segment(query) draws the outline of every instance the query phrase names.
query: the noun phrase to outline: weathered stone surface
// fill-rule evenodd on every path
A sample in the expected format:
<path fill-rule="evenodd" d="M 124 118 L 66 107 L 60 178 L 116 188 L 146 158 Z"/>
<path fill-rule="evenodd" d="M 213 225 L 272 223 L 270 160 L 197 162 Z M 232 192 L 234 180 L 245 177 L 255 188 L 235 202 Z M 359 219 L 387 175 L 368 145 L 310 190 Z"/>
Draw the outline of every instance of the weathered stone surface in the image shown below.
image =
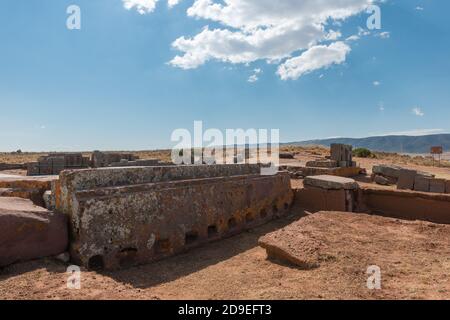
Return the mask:
<path fill-rule="evenodd" d="M 125 159 L 124 159 L 119 162 L 112 163 L 107 166 L 110 167 L 123 167 L 142 166 L 155 166 L 159 165 L 159 160 L 157 159 L 149 159 L 141 160 L 129 161 Z"/>
<path fill-rule="evenodd" d="M 54 210 L 56 205 L 55 202 L 55 198 L 53 195 L 51 190 L 47 190 L 43 195 L 43 199 L 45 206 L 48 210 Z"/>
<path fill-rule="evenodd" d="M 329 159 L 334 160 L 338 163 L 340 167 L 351 167 L 353 163 L 352 156 L 352 147 L 351 145 L 339 144 L 331 144 L 330 149 L 331 157 Z"/>
<path fill-rule="evenodd" d="M 271 176 L 259 176 L 260 169 L 259 165 L 225 165 L 205 166 L 194 166 L 114 168 L 68 172 L 62 172 L 56 194 L 56 205 L 58 210 L 65 212 L 70 216 L 73 239 L 70 246 L 71 255 L 75 262 L 90 268 L 116 269 L 133 265 L 146 263 L 178 253 L 198 245 L 248 229 L 287 213 L 293 200 L 289 176 L 286 172 Z"/>
<path fill-rule="evenodd" d="M 259 245 L 266 250 L 269 259 L 295 265 L 302 269 L 306 270 L 316 268 L 320 266 L 321 255 L 321 251 L 325 247 L 324 243 L 313 238 L 309 235 L 301 233 L 301 227 L 294 225 L 290 225 L 279 232 L 275 232 L 267 235 L 259 239 Z"/>
<path fill-rule="evenodd" d="M 338 162 L 334 160 L 316 160 L 314 161 L 310 161 L 306 163 L 306 167 L 323 168 L 334 168 L 338 167 Z"/>
<path fill-rule="evenodd" d="M 11 188 L 0 188 L 0 197 L 16 197 L 30 200 L 35 204 L 42 204 L 42 199 L 40 199 L 41 194 L 42 194 L 40 190 L 38 189 L 33 189 Z"/>
<path fill-rule="evenodd" d="M 34 204 L 41 206 L 45 206 L 42 198 L 45 191 L 50 190 L 52 181 L 56 180 L 58 178 L 56 176 L 52 176 L 26 177 L 22 176 L 8 175 L 0 174 L 0 189 L 4 188 L 3 189 L 2 195 L 10 197 L 19 197 L 32 200 Z"/>
<path fill-rule="evenodd" d="M 393 165 L 386 165 L 382 164 L 384 165 L 377 165 L 373 166 L 372 171 L 375 174 L 377 174 L 388 178 L 389 177 L 393 178 L 397 180 L 400 176 L 400 172 L 403 168 L 399 166 Z"/>
<path fill-rule="evenodd" d="M 435 175 L 427 172 L 421 171 L 417 171 L 417 175 L 428 178 L 435 178 Z"/>
<path fill-rule="evenodd" d="M 446 193 L 449 194 L 450 194 L 450 180 L 446 180 Z"/>
<path fill-rule="evenodd" d="M 389 179 L 384 177 L 380 175 L 376 175 L 374 178 L 374 182 L 380 185 L 386 185 L 384 186 L 390 185 L 390 183 Z"/>
<path fill-rule="evenodd" d="M 23 163 L 14 164 L 6 163 L 0 163 L 0 171 L 5 170 L 13 170 L 26 169 L 27 167 L 27 165 Z"/>
<path fill-rule="evenodd" d="M 425 192 L 429 192 L 430 190 L 430 182 L 431 178 L 426 177 L 419 175 L 417 175 L 415 179 L 414 188 L 415 191 Z"/>
<path fill-rule="evenodd" d="M 293 153 L 285 152 L 280 152 L 279 155 L 280 159 L 294 159 L 295 157 Z"/>
<path fill-rule="evenodd" d="M 62 170 L 67 169 L 76 169 L 87 168 L 89 164 L 89 159 L 85 157 L 80 153 L 52 153 L 48 155 L 40 157 L 37 162 L 32 162 L 27 164 L 27 176 L 50 175 L 58 175 Z"/>
<path fill-rule="evenodd" d="M 107 167 L 111 164 L 114 163 L 119 163 L 121 160 L 134 161 L 138 159 L 138 157 L 130 153 L 107 152 L 94 151 L 91 157 L 91 163 L 92 167 L 96 168 Z"/>
<path fill-rule="evenodd" d="M 68 229 L 66 216 L 53 213 L 43 208 L 33 205 L 31 201 L 20 198 L 6 198 L 0 197 L 0 266 L 4 266 L 15 262 L 55 255 L 59 254 L 67 250 L 68 240 Z"/>
<path fill-rule="evenodd" d="M 446 180 L 444 179 L 431 179 L 430 182 L 430 192 L 435 193 L 445 193 L 446 191 Z"/>
<path fill-rule="evenodd" d="M 358 200 L 358 207 L 357 211 L 362 212 L 375 212 L 382 215 L 392 217 L 409 220 L 421 220 L 433 222 L 441 224 L 450 224 L 450 195 L 446 194 L 438 194 L 436 193 L 399 190 L 375 188 L 368 186 L 362 186 L 359 191 Z"/>
<path fill-rule="evenodd" d="M 348 178 L 326 175 L 321 175 L 317 176 L 312 176 L 306 177 L 304 181 L 304 185 L 307 186 L 316 187 L 330 190 L 332 189 L 337 190 L 341 189 L 348 190 L 354 190 L 358 189 L 358 185 L 355 180 Z"/>
<path fill-rule="evenodd" d="M 414 170 L 401 169 L 397 185 L 398 190 L 413 190 L 414 188 L 415 179 L 418 171 Z"/>
<path fill-rule="evenodd" d="M 380 256 L 394 265 L 405 262 L 399 258 L 399 253 L 403 257 L 409 256 L 413 261 L 411 269 L 423 260 L 417 256 L 419 252 L 432 252 L 429 262 L 433 265 L 433 254 L 439 254 L 447 251 L 448 241 L 446 236 L 450 231 L 450 226 L 436 224 L 420 221 L 409 221 L 372 215 L 335 212 L 320 212 L 303 218 L 281 229 L 262 237 L 259 242 L 262 247 L 266 249 L 269 258 L 293 264 L 303 269 L 319 266 L 329 270 L 339 268 L 344 261 L 354 261 L 353 268 L 344 271 L 349 277 L 358 277 L 356 283 L 364 287 L 367 277 L 364 273 L 369 265 L 378 265 Z M 397 270 L 398 265 L 391 270 Z M 398 192 L 404 194 L 408 192 Z M 444 236 L 445 240 L 441 241 Z"/>
<path fill-rule="evenodd" d="M 341 190 L 329 190 L 321 188 L 313 187 L 307 187 L 305 188 L 295 189 L 295 205 L 310 212 L 327 211 L 340 211 L 344 212 L 348 211 L 352 211 L 353 201 L 352 200 L 348 201 L 348 193 L 354 192 L 350 190 L 339 189 Z"/>

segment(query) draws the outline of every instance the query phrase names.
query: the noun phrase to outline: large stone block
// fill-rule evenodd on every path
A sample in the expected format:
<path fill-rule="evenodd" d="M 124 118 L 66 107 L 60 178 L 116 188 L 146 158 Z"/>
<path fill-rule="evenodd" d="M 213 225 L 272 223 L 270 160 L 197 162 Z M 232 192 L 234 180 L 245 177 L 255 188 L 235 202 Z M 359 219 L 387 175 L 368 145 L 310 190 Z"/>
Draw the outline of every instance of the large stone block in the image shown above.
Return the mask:
<path fill-rule="evenodd" d="M 92 167 L 97 168 L 106 167 L 113 163 L 119 163 L 121 160 L 134 161 L 138 159 L 139 158 L 130 153 L 107 152 L 94 151 L 91 157 L 91 163 Z"/>
<path fill-rule="evenodd" d="M 450 194 L 450 180 L 446 180 L 446 193 L 449 194 Z"/>
<path fill-rule="evenodd" d="M 430 182 L 431 178 L 426 177 L 419 175 L 417 175 L 415 179 L 414 188 L 415 191 L 425 192 L 429 192 L 430 190 Z"/>
<path fill-rule="evenodd" d="M 393 165 L 376 165 L 372 167 L 372 172 L 375 174 L 383 176 L 387 178 L 394 178 L 396 182 L 396 180 L 400 177 L 400 172 L 403 168 L 399 166 Z"/>
<path fill-rule="evenodd" d="M 418 171 L 414 170 L 402 169 L 400 171 L 399 178 L 397 184 L 397 188 L 400 190 L 413 190 L 414 188 L 415 179 Z"/>
<path fill-rule="evenodd" d="M 330 149 L 331 156 L 330 157 L 331 160 L 336 160 L 340 167 L 346 167 L 351 166 L 353 162 L 352 157 L 352 147 L 351 145 L 339 144 L 331 144 Z"/>
<path fill-rule="evenodd" d="M 71 255 L 75 262 L 93 269 L 97 268 L 114 269 L 146 263 L 172 255 L 207 242 L 231 235 L 265 222 L 284 214 L 289 210 L 293 197 L 288 173 L 282 173 L 272 176 L 259 176 L 260 167 L 256 165 L 224 165 L 206 166 L 193 166 L 112 168 L 62 173 L 56 193 L 56 209 L 66 213 L 70 216 L 71 233 L 73 237 L 70 247 Z"/>
<path fill-rule="evenodd" d="M 306 167 L 319 168 L 334 168 L 338 167 L 338 162 L 335 160 L 316 160 L 314 161 L 309 161 L 306 163 Z"/>
<path fill-rule="evenodd" d="M 318 176 L 309 176 L 304 179 L 304 185 L 307 186 L 315 187 L 330 190 L 337 190 L 341 189 L 348 190 L 354 190 L 358 189 L 358 185 L 355 180 L 348 178 L 341 177 L 328 175 L 320 175 Z"/>
<path fill-rule="evenodd" d="M 22 261 L 49 256 L 56 255 L 66 251 L 68 243 L 68 235 L 67 216 L 51 212 L 43 208 L 33 205 L 31 201 L 19 198 L 4 198 L 0 197 L 0 266 L 4 266 L 18 261 Z"/>
<path fill-rule="evenodd" d="M 444 179 L 431 179 L 430 182 L 430 192 L 435 193 L 445 193 L 446 191 L 446 180 Z"/>

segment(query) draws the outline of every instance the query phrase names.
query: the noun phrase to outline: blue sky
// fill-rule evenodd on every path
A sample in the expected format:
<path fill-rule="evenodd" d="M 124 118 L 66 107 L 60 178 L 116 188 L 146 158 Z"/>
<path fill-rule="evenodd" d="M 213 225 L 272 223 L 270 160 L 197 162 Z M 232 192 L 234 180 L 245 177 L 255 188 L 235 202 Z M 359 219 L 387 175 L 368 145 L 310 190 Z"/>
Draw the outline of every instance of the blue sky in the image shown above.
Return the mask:
<path fill-rule="evenodd" d="M 318 41 L 304 48 L 304 35 L 296 29 L 291 38 L 272 38 L 266 47 L 254 47 L 250 44 L 229 40 L 229 36 L 256 35 L 255 29 L 268 33 L 270 28 L 257 26 L 245 14 L 238 16 L 231 10 L 222 10 L 214 17 L 203 7 L 188 15 L 196 0 L 183 0 L 170 9 L 166 0 L 157 1 L 155 9 L 133 7 L 126 9 L 122 0 L 1 0 L 0 5 L 0 151 L 27 150 L 125 150 L 167 148 L 175 144 L 169 140 L 173 130 L 180 128 L 192 129 L 194 120 L 202 120 L 206 128 L 278 128 L 283 142 L 340 136 L 359 137 L 392 133 L 434 133 L 450 131 L 450 23 L 450 2 L 440 0 L 388 0 L 380 4 L 382 15 L 382 29 L 368 32 L 366 22 L 370 14 L 356 10 L 341 20 L 330 18 L 324 31 L 340 32 L 331 39 L 311 38 Z M 66 9 L 73 3 L 81 8 L 81 30 L 68 30 Z M 323 63 L 321 51 L 329 49 L 337 43 L 347 51 L 332 63 Z M 260 17 L 275 23 L 275 28 L 295 25 L 300 19 L 292 9 L 291 21 L 284 25 L 276 25 L 280 20 L 272 8 L 269 15 L 260 7 Z M 303 0 L 280 0 L 287 5 L 299 5 Z M 212 30 L 228 30 L 206 39 Z M 186 40 L 177 47 L 172 43 L 182 37 Z M 308 7 L 312 13 L 322 8 Z M 147 5 L 153 0 L 139 0 Z M 346 0 L 355 3 L 369 0 Z M 292 42 L 293 48 L 283 48 Z M 279 73 L 288 70 L 292 73 Z"/>

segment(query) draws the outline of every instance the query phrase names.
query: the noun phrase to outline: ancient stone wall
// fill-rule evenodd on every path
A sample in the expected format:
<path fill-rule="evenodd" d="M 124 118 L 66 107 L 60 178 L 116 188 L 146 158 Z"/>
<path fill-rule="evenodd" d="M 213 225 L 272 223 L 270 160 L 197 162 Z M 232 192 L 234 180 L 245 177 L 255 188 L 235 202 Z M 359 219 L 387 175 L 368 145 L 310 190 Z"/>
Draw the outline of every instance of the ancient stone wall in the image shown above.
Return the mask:
<path fill-rule="evenodd" d="M 437 194 L 408 191 L 387 190 L 368 188 L 360 188 L 358 200 L 358 211 L 363 212 L 369 212 L 389 217 L 412 220 L 421 220 L 445 224 L 450 224 L 450 195 L 446 194 Z"/>
<path fill-rule="evenodd" d="M 89 165 L 89 158 L 85 157 L 80 153 L 52 153 L 52 154 L 45 156 L 40 157 L 37 162 L 31 162 L 27 164 L 27 176 L 50 175 L 58 175 L 62 170 L 69 169 L 78 169 L 87 168 Z"/>
<path fill-rule="evenodd" d="M 130 153 L 108 152 L 106 152 L 94 151 L 91 156 L 91 166 L 94 168 L 108 167 L 110 164 L 114 163 L 118 163 L 122 161 L 123 160 L 130 161 L 134 161 L 138 159 L 138 157 Z"/>
<path fill-rule="evenodd" d="M 283 172 L 273 176 L 259 176 L 260 169 L 259 165 L 224 165 L 200 166 L 183 166 L 128 168 L 109 168 L 68 172 L 63 172 L 56 188 L 56 210 L 69 214 L 71 237 L 71 255 L 74 262 L 93 269 L 97 268 L 114 269 L 149 262 L 175 254 L 204 243 L 225 237 L 259 225 L 287 213 L 293 200 L 289 175 Z"/>

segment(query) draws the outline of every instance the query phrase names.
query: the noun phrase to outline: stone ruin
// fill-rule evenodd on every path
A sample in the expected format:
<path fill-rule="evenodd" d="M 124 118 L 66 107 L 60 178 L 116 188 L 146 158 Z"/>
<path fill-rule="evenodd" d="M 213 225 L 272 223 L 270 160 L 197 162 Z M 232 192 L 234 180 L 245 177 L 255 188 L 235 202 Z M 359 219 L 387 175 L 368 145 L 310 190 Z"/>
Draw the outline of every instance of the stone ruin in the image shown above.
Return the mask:
<path fill-rule="evenodd" d="M 353 177 L 365 171 L 358 167 L 355 161 L 353 161 L 352 150 L 352 146 L 343 144 L 332 144 L 330 147 L 330 156 L 328 157 L 307 162 L 305 166 L 293 166 L 295 165 L 282 166 L 282 169 L 288 170 L 291 174 L 291 178 L 303 178 L 308 176 L 325 175 L 329 175 L 347 177 Z"/>
<path fill-rule="evenodd" d="M 88 157 L 84 157 L 81 153 L 52 153 L 52 154 L 45 156 L 40 157 L 37 162 L 31 162 L 27 164 L 27 176 L 50 175 L 58 175 L 62 171 L 66 169 L 80 169 L 89 167 L 90 161 Z"/>
<path fill-rule="evenodd" d="M 151 262 L 183 251 L 201 244 L 235 234 L 269 221 L 287 213 L 293 201 L 293 195 L 290 185 L 290 177 L 285 171 L 272 176 L 261 176 L 259 165 L 239 164 L 210 165 L 115 168 L 91 169 L 76 171 L 65 171 L 61 173 L 60 178 L 52 187 L 56 211 L 69 216 L 70 244 L 70 251 L 73 262 L 91 269 L 113 269 Z"/>
<path fill-rule="evenodd" d="M 339 144 L 331 144 L 330 149 L 330 155 L 329 159 L 318 160 L 307 162 L 306 166 L 314 168 L 341 168 L 356 167 L 356 162 L 353 161 L 352 156 L 352 149 L 353 149 L 351 145 Z"/>
<path fill-rule="evenodd" d="M 126 162 L 135 161 L 139 159 L 139 157 L 135 156 L 131 153 L 108 152 L 94 151 L 91 156 L 91 168 L 98 168 L 107 167 L 112 164 L 116 164 L 121 162 L 125 163 Z"/>
<path fill-rule="evenodd" d="M 397 189 L 402 190 L 412 190 L 422 192 L 441 193 L 441 194 L 445 193 L 450 194 L 450 180 L 436 178 L 435 175 L 425 172 L 408 169 L 394 165 L 377 165 L 372 167 L 372 181 L 381 185 L 397 185 Z"/>
<path fill-rule="evenodd" d="M 28 176 L 59 175 L 62 170 L 72 170 L 89 168 L 116 167 L 150 166 L 170 165 L 166 163 L 162 163 L 157 159 L 148 159 L 142 160 L 130 153 L 110 152 L 93 151 L 91 158 L 85 157 L 80 153 L 52 153 L 46 156 L 40 157 L 37 162 L 31 162 L 26 164 L 27 174 Z"/>

